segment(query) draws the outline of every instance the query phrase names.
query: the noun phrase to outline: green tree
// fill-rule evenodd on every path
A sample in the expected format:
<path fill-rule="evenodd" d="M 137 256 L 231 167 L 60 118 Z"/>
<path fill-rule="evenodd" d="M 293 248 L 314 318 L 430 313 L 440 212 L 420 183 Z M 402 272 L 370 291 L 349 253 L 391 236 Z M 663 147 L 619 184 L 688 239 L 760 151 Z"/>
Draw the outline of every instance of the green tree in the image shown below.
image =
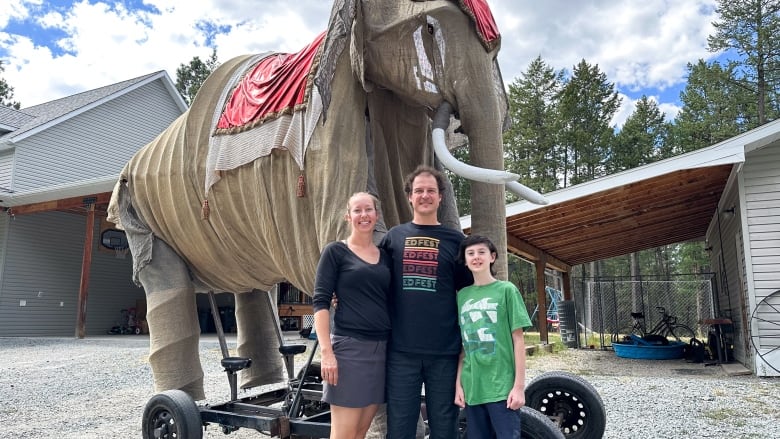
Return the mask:
<path fill-rule="evenodd" d="M 578 65 L 574 66 L 571 78 L 564 87 L 561 97 L 560 108 L 562 127 L 561 135 L 566 157 L 566 166 L 562 172 L 563 186 L 585 182 L 605 174 L 604 163 L 614 135 L 614 129 L 608 125 L 621 104 L 613 83 L 608 82 L 604 73 L 599 70 L 598 65 L 590 65 L 583 59 Z"/>
<path fill-rule="evenodd" d="M 616 136 L 610 159 L 607 165 L 608 170 L 612 173 L 644 165 L 662 158 L 662 149 L 666 142 L 667 132 L 667 126 L 664 120 L 664 115 L 660 110 L 657 103 L 646 96 L 642 96 L 637 102 L 634 112 L 629 116 Z"/>
<path fill-rule="evenodd" d="M 14 88 L 8 84 L 4 78 L 0 77 L 0 105 L 10 107 L 18 110 L 21 106 L 20 102 L 13 100 L 14 94 Z M 3 66 L 3 62 L 0 60 L 0 75 L 6 70 Z"/>
<path fill-rule="evenodd" d="M 719 20 L 713 23 L 715 34 L 708 37 L 708 49 L 713 52 L 726 52 L 734 49 L 741 59 L 734 62 L 742 68 L 742 80 L 739 84 L 748 87 L 754 98 L 758 126 L 768 122 L 767 106 L 774 111 L 776 105 L 767 105 L 770 99 L 777 97 L 778 80 L 780 63 L 780 0 L 719 0 L 716 11 L 719 15 Z M 774 113 L 771 117 L 778 117 Z"/>
<path fill-rule="evenodd" d="M 684 106 L 675 119 L 673 130 L 673 155 L 679 154 L 710 146 L 757 126 L 755 118 L 751 119 L 750 114 L 754 114 L 755 104 L 749 92 L 740 85 L 735 75 L 736 63 L 730 63 L 724 68 L 717 62 L 707 63 L 700 59 L 697 64 L 688 64 L 688 81 L 680 97 Z"/>
<path fill-rule="evenodd" d="M 177 78 L 176 83 L 176 88 L 179 92 L 187 104 L 191 104 L 202 84 L 206 79 L 219 65 L 217 57 L 216 49 L 213 49 L 211 56 L 204 62 L 197 55 L 187 64 L 181 64 L 177 69 L 176 74 Z"/>
<path fill-rule="evenodd" d="M 509 86 L 508 98 L 510 109 L 511 128 L 504 134 L 504 144 L 506 157 L 505 164 L 506 169 L 521 175 L 521 183 L 542 192 L 549 192 L 558 188 L 558 172 L 562 165 L 559 159 L 560 155 L 556 150 L 559 144 L 558 100 L 563 86 L 563 72 L 556 72 L 541 59 L 540 55 L 531 63 L 526 71 Z M 511 196 L 510 201 L 515 201 L 517 197 Z"/>

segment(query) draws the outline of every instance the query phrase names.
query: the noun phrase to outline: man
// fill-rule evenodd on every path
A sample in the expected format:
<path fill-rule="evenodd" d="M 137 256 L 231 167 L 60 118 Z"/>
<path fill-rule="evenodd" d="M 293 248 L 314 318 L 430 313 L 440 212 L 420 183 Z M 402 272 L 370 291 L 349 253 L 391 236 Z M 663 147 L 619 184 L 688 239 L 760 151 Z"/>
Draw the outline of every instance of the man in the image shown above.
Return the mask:
<path fill-rule="evenodd" d="M 459 409 L 454 403 L 456 374 L 461 344 L 457 313 L 456 290 L 472 283 L 472 276 L 465 266 L 456 262 L 461 241 L 465 238 L 462 232 L 442 226 L 438 219 L 438 210 L 445 186 L 443 176 L 433 168 L 421 166 L 408 176 L 404 188 L 413 209 L 413 221 L 393 227 L 386 235 L 380 245 L 393 257 L 393 290 L 391 302 L 391 337 L 387 357 L 387 414 L 388 439 L 407 439 L 415 437 L 416 426 L 420 411 L 420 391 L 424 384 L 430 439 L 449 439 L 457 437 L 457 421 Z"/>

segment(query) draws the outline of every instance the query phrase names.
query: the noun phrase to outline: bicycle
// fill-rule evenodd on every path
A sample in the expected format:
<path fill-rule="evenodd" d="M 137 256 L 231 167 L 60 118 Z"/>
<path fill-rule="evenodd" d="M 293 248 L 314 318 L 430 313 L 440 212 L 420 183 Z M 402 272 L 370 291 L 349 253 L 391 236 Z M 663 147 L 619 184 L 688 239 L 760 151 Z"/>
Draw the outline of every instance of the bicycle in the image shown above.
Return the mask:
<path fill-rule="evenodd" d="M 618 331 L 612 335 L 612 343 L 630 342 L 633 334 L 652 344 L 661 345 L 667 345 L 671 341 L 681 341 L 687 343 L 696 336 L 695 331 L 688 326 L 683 324 L 677 323 L 677 318 L 668 313 L 664 307 L 656 306 L 656 308 L 661 315 L 660 319 L 650 330 L 646 330 L 645 321 L 645 317 L 643 312 L 632 312 L 631 316 L 634 322 L 630 328 L 625 328 Z"/>

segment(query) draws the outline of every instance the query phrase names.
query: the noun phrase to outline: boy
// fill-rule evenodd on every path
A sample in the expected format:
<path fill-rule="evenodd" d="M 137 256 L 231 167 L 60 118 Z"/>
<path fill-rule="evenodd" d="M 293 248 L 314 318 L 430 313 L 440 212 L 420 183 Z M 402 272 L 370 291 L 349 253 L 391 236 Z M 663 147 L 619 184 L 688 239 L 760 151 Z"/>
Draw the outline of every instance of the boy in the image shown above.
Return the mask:
<path fill-rule="evenodd" d="M 518 289 L 512 283 L 494 279 L 493 265 L 497 257 L 496 247 L 488 238 L 480 236 L 470 236 L 461 243 L 459 257 L 473 274 L 474 284 L 464 288 L 457 293 L 457 300 L 463 348 L 460 357 L 456 379 L 455 404 L 466 409 L 468 439 L 493 438 L 520 438 L 521 425 L 519 409 L 525 404 L 524 390 L 525 382 L 525 352 L 522 328 L 532 325 Z"/>

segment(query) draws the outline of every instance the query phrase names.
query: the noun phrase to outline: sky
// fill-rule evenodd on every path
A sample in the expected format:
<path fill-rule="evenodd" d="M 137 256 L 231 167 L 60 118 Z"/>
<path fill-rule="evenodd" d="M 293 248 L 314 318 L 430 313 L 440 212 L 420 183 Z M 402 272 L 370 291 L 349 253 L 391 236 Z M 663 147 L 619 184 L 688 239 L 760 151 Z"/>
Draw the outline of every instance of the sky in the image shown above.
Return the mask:
<path fill-rule="evenodd" d="M 14 100 L 21 102 L 23 108 L 164 69 L 175 82 L 177 67 L 197 56 L 205 61 L 215 47 L 220 62 L 242 54 L 272 51 L 297 52 L 326 27 L 332 2 L 323 0 L 0 0 L 0 55 L 5 71 L 2 76 L 14 90 Z M 603 71 L 622 99 L 621 108 L 612 121 L 613 126 L 620 126 L 633 111 L 635 103 L 643 94 L 655 100 L 668 120 L 672 120 L 682 107 L 678 96 L 686 84 L 686 63 L 715 59 L 717 55 L 707 51 L 707 36 L 714 33 L 716 0 L 488 0 L 503 39 L 498 58 L 504 80 L 509 84 L 520 76 L 538 55 L 552 68 L 569 72 L 583 59 Z"/>

